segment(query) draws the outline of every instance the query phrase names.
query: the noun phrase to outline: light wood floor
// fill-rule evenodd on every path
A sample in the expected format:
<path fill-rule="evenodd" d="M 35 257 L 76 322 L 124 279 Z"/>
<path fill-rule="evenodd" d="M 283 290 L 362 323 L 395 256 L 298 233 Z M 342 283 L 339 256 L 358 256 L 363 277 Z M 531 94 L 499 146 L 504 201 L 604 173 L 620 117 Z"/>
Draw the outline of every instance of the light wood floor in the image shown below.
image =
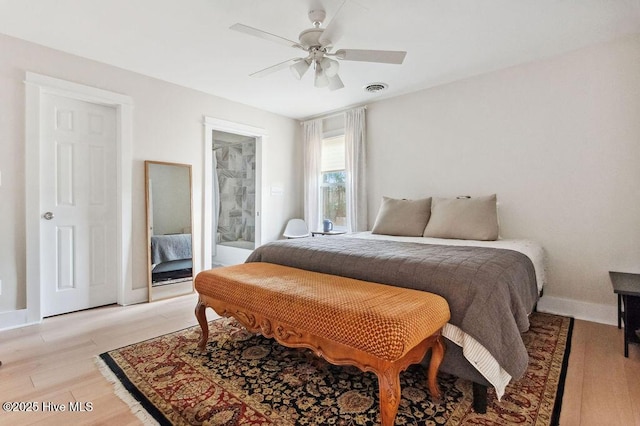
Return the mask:
<path fill-rule="evenodd" d="M 43 402 L 68 405 L 72 401 L 92 402 L 92 412 L 63 412 L 9 413 L 0 411 L 0 425 L 116 424 L 120 426 L 141 424 L 126 405 L 115 395 L 111 384 L 105 380 L 94 364 L 94 357 L 103 352 L 197 324 L 193 312 L 196 302 L 196 295 L 191 295 L 169 300 L 126 307 L 111 306 L 49 318 L 39 325 L 0 332 L 0 401 L 35 402 L 41 407 Z M 623 357 L 623 332 L 615 327 L 577 320 L 575 324 L 560 425 L 640 425 L 640 345 L 631 345 L 629 359 Z M 213 311 L 208 310 L 209 319 L 214 317 Z"/>

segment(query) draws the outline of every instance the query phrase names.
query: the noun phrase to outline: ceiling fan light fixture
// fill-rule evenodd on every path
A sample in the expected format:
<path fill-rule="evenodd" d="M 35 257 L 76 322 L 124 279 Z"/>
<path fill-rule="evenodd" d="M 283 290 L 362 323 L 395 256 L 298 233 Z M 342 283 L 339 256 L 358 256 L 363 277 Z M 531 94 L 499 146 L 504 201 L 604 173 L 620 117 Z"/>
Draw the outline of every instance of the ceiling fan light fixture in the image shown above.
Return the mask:
<path fill-rule="evenodd" d="M 339 68 L 339 63 L 335 60 L 331 59 L 327 57 L 325 57 L 321 60 L 320 64 L 327 77 L 333 77 L 337 75 Z"/>
<path fill-rule="evenodd" d="M 296 79 L 300 80 L 310 67 L 310 63 L 305 60 L 301 60 L 290 66 L 290 69 Z"/>
<path fill-rule="evenodd" d="M 342 49 L 338 49 L 340 50 L 335 51 L 334 55 L 337 59 L 341 59 L 341 60 L 345 59 L 346 55 L 346 50 Z"/>
<path fill-rule="evenodd" d="M 329 80 L 327 76 L 324 71 L 323 71 L 321 66 L 316 66 L 315 75 L 315 79 L 314 83 L 315 87 L 319 88 L 323 88 L 329 86 Z"/>
<path fill-rule="evenodd" d="M 342 81 L 338 75 L 333 76 L 328 78 L 329 82 L 328 88 L 332 91 L 344 88 L 344 85 Z"/>
<path fill-rule="evenodd" d="M 340 67 L 339 61 L 352 61 L 387 64 L 402 64 L 407 53 L 406 51 L 375 50 L 369 49 L 340 49 L 333 51 L 335 44 L 339 42 L 343 32 L 348 26 L 348 21 L 360 15 L 364 8 L 355 1 L 349 0 L 341 0 L 340 5 L 334 13 L 332 18 L 326 26 L 322 24 L 326 17 L 326 12 L 318 2 L 318 0 L 313 0 L 313 6 L 308 14 L 312 24 L 312 28 L 308 28 L 299 33 L 297 42 L 278 35 L 239 23 L 232 25 L 230 29 L 258 38 L 305 51 L 308 56 L 292 58 L 250 74 L 253 77 L 261 77 L 288 67 L 296 78 L 300 80 L 307 73 L 309 68 L 314 67 L 314 86 L 320 88 L 327 87 L 332 90 L 343 88 L 344 84 L 338 74 Z M 364 89 L 370 92 L 376 92 L 386 89 L 386 85 Z"/>

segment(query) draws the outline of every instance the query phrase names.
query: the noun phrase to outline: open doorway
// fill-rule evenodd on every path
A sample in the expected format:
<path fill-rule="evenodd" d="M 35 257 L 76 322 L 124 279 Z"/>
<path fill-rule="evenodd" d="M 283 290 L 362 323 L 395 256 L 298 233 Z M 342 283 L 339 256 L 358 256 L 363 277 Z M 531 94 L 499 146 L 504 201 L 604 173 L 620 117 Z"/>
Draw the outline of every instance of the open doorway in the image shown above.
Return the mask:
<path fill-rule="evenodd" d="M 204 150 L 203 233 L 203 269 L 208 269 L 215 265 L 229 265 L 243 263 L 254 249 L 261 244 L 262 199 L 261 195 L 262 151 L 267 135 L 264 129 L 204 116 Z"/>
<path fill-rule="evenodd" d="M 256 138 L 252 137 L 214 130 L 213 135 L 213 181 L 214 219 L 213 223 L 214 229 L 213 237 L 216 245 L 252 250 L 255 248 L 256 188 Z"/>

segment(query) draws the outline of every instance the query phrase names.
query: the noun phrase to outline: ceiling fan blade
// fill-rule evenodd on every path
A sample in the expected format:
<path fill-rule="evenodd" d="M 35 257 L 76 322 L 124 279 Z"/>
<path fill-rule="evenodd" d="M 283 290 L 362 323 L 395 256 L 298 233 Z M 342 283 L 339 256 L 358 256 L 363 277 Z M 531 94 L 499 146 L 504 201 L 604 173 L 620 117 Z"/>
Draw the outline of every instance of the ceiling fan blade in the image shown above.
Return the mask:
<path fill-rule="evenodd" d="M 266 68 L 256 72 L 250 74 L 251 77 L 262 77 L 277 71 L 288 67 L 300 61 L 304 60 L 304 58 L 293 58 L 288 60 Z"/>
<path fill-rule="evenodd" d="M 264 39 L 291 47 L 301 47 L 297 42 L 275 35 L 262 30 L 257 29 L 240 23 L 236 23 L 230 27 L 230 29 L 254 36 L 260 38 Z"/>
<path fill-rule="evenodd" d="M 345 87 L 342 81 L 338 75 L 337 74 L 331 77 L 328 77 L 329 81 L 328 89 L 331 91 L 337 90 Z"/>
<path fill-rule="evenodd" d="M 371 62 L 395 64 L 402 64 L 407 52 L 405 51 L 368 50 L 348 49 L 339 49 L 334 53 L 335 57 L 342 60 Z"/>
<path fill-rule="evenodd" d="M 344 31 L 347 27 L 347 23 L 351 22 L 369 10 L 366 8 L 350 0 L 344 0 L 334 15 L 331 21 L 328 23 L 319 39 L 319 41 L 323 47 L 330 45 L 335 45 L 342 36 Z"/>

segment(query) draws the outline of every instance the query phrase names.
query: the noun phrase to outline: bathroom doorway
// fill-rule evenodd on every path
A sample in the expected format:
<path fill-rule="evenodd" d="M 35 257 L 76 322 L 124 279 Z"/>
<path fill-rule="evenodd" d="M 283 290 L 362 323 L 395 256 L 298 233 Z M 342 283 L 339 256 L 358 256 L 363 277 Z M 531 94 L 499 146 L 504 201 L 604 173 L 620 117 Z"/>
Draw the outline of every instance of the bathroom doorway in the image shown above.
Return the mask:
<path fill-rule="evenodd" d="M 214 266 L 239 264 L 244 262 L 255 248 L 261 245 L 262 216 L 262 148 L 268 137 L 265 129 L 205 116 L 203 121 L 204 129 L 204 159 L 202 268 L 206 270 Z"/>
<path fill-rule="evenodd" d="M 214 232 L 213 239 L 217 246 L 233 247 L 248 250 L 254 250 L 256 243 L 256 138 L 254 137 L 214 130 L 213 135 L 212 158 L 213 168 Z"/>

